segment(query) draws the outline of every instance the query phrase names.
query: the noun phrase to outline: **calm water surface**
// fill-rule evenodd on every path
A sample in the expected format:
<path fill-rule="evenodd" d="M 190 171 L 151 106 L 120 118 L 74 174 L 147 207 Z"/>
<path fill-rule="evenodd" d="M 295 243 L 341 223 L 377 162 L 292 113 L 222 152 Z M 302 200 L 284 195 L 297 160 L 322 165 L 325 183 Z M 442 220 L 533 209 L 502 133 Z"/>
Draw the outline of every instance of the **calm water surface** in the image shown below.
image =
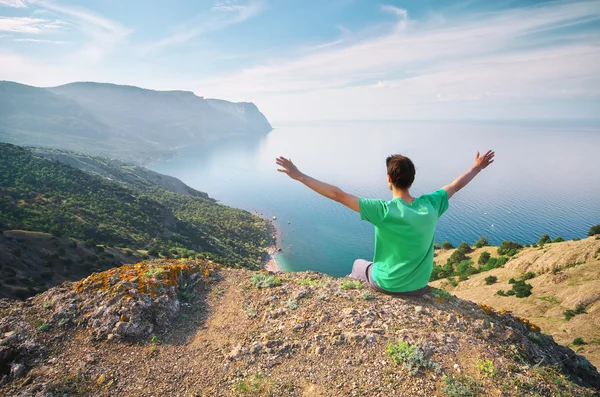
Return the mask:
<path fill-rule="evenodd" d="M 386 183 L 385 157 L 393 152 L 410 156 L 417 168 L 417 176 L 411 192 L 415 196 L 436 190 L 470 168 L 476 151 L 496 150 L 496 161 L 450 201 L 450 208 L 438 223 L 436 242 L 447 240 L 456 245 L 463 241 L 473 243 L 482 234 L 495 244 L 507 239 L 528 243 L 534 242 L 544 233 L 565 238 L 584 237 L 591 226 L 600 223 L 600 171 L 597 165 L 600 146 L 600 125 L 592 123 L 542 122 L 433 123 L 427 122 L 321 122 L 277 125 L 266 137 L 253 140 L 228 142 L 182 150 L 177 157 L 154 166 L 155 171 L 174 176 L 225 204 L 257 212 L 269 217 L 276 216 L 282 251 L 277 260 L 285 271 L 316 270 L 338 276 L 349 274 L 354 258 L 372 258 L 373 226 L 360 220 L 358 214 L 311 191 L 299 183 L 276 171 L 275 158 L 280 155 L 289 156 L 303 172 L 362 197 L 392 199 Z"/>

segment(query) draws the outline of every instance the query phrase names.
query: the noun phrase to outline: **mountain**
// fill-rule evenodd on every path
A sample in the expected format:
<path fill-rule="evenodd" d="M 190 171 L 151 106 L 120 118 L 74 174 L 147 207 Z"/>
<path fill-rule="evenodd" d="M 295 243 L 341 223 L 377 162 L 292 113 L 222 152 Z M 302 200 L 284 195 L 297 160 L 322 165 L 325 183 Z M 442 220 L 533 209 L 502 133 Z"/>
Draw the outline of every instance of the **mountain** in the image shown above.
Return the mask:
<path fill-rule="evenodd" d="M 49 233 L 57 237 L 66 237 L 84 241 L 92 246 L 112 246 L 143 251 L 152 257 L 211 257 L 226 265 L 256 268 L 260 267 L 272 237 L 268 222 L 247 212 L 219 204 L 204 193 L 196 191 L 178 180 L 137 167 L 116 161 L 73 154 L 38 152 L 46 157 L 34 156 L 30 150 L 8 144 L 0 144 L 0 230 L 22 230 Z M 17 279 L 8 274 L 9 282 L 5 279 L 5 287 L 18 288 L 31 286 L 21 281 L 33 276 L 25 266 Z M 49 158 L 50 153 L 66 162 L 72 162 L 87 172 Z M 0 258 L 0 265 L 5 266 L 13 254 L 3 252 Z M 58 261 L 66 258 L 59 255 Z"/>
<path fill-rule="evenodd" d="M 98 83 L 74 83 L 52 88 L 39 88 L 0 80 L 0 140 L 19 145 L 41 146 L 115 158 L 127 161 L 145 162 L 168 156 L 174 149 L 229 138 L 262 136 L 272 129 L 264 115 L 251 103 L 235 103 L 219 100 L 208 100 L 186 91 L 157 91 L 128 86 Z"/>
<path fill-rule="evenodd" d="M 76 283 L 64 283 L 24 302 L 0 300 L 0 394 L 8 396 L 38 395 L 51 396 L 148 396 L 152 395 L 263 396 L 593 396 L 600 385 L 600 376 L 594 366 L 567 347 L 561 346 L 526 320 L 457 298 L 435 289 L 421 297 L 394 297 L 370 291 L 364 283 L 309 272 L 278 274 L 226 268 L 203 260 L 159 261 L 137 263 L 96 273 Z"/>
<path fill-rule="evenodd" d="M 435 280 L 431 285 L 448 291 L 463 299 L 467 299 L 493 308 L 499 311 L 510 311 L 516 316 L 526 318 L 540 327 L 544 333 L 550 334 L 559 343 L 571 346 L 586 357 L 596 366 L 600 366 L 600 239 L 589 237 L 578 241 L 547 243 L 542 246 L 523 248 L 501 267 L 469 275 L 462 280 L 455 278 Z M 497 291 L 510 292 L 518 279 L 532 286 L 531 295 L 519 299 L 516 295 L 500 296 Z M 497 247 L 483 247 L 469 252 L 467 261 L 478 263 L 482 254 L 489 253 L 493 261 L 499 257 Z M 457 250 L 436 250 L 436 263 L 445 263 Z M 576 338 L 582 338 L 583 344 L 574 343 Z M 572 316 L 564 315 L 572 311 Z"/>

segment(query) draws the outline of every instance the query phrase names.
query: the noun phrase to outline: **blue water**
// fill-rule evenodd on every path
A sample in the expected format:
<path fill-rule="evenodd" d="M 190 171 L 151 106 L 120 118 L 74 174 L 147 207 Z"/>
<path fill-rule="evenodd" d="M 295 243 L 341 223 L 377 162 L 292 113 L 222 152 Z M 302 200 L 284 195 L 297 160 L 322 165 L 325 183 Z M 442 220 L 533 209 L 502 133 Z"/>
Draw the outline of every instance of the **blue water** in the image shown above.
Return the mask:
<path fill-rule="evenodd" d="M 386 182 L 385 157 L 393 152 L 410 156 L 418 169 L 412 192 L 414 196 L 438 189 L 471 167 L 475 153 L 490 148 L 496 150 L 496 161 L 451 200 L 449 209 L 438 224 L 436 242 L 447 240 L 456 245 L 463 241 L 474 243 L 481 234 L 495 244 L 507 239 L 528 243 L 534 242 L 544 233 L 565 238 L 584 237 L 591 226 L 600 223 L 600 168 L 597 163 L 600 152 L 600 124 L 580 122 L 321 122 L 276 125 L 274 130 L 265 137 L 245 141 L 225 142 L 182 150 L 177 157 L 152 167 L 156 171 L 177 177 L 196 189 L 207 192 L 222 203 L 277 218 L 276 224 L 280 232 L 279 243 L 283 250 L 277 259 L 284 271 L 317 270 L 336 276 L 348 274 L 355 258 L 372 258 L 373 242 L 373 226 L 360 220 L 358 214 L 311 191 L 299 183 L 276 171 L 275 158 L 280 155 L 291 157 L 301 171 L 362 197 L 392 198 Z"/>

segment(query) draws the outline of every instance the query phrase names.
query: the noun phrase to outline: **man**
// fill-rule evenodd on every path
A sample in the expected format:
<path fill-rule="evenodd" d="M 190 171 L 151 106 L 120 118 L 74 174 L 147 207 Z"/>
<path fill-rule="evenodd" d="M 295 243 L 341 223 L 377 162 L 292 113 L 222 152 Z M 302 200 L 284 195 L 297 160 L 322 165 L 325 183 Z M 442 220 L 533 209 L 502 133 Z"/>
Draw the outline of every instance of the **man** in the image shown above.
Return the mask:
<path fill-rule="evenodd" d="M 291 161 L 283 157 L 276 158 L 276 164 L 281 167 L 278 171 L 286 173 L 290 177 L 301 182 L 309 188 L 326 197 L 336 201 L 359 213 L 362 220 L 370 221 L 375 227 L 375 250 L 373 262 L 360 259 L 355 261 L 350 277 L 365 281 L 376 290 L 393 295 L 420 295 L 426 292 L 433 266 L 434 248 L 434 237 L 437 221 L 448 208 L 448 201 L 453 195 L 464 187 L 480 172 L 493 162 L 495 153 L 490 150 L 481 157 L 478 151 L 472 168 L 452 182 L 436 192 L 418 197 L 412 197 L 409 191 L 415 177 L 415 168 L 413 162 L 408 158 L 399 154 L 390 156 L 386 160 L 388 185 L 393 194 L 392 200 L 364 199 L 345 192 L 335 186 L 322 182 L 302 173 Z"/>

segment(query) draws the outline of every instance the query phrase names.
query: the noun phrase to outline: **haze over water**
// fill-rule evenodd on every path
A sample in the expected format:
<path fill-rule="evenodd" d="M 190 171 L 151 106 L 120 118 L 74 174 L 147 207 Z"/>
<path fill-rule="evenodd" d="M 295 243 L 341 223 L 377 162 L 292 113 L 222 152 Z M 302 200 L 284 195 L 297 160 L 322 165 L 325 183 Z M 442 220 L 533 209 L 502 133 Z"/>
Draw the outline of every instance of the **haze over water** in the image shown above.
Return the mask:
<path fill-rule="evenodd" d="M 282 269 L 293 271 L 316 270 L 337 276 L 348 274 L 355 258 L 372 259 L 373 227 L 352 211 L 313 192 L 301 184 L 276 171 L 275 158 L 280 155 L 290 157 L 303 172 L 362 197 L 392 199 L 386 180 L 385 159 L 388 154 L 399 153 L 409 156 L 417 167 L 417 176 L 411 192 L 415 196 L 437 190 L 470 168 L 476 151 L 496 150 L 496 161 L 450 201 L 450 207 L 438 224 L 436 242 L 448 240 L 457 246 L 462 240 L 473 244 L 480 235 L 487 236 L 493 245 L 509 239 L 525 243 L 536 242 L 543 233 L 565 238 L 584 237 L 591 226 L 600 223 L 600 174 L 596 163 L 600 145 L 600 126 L 597 122 L 324 122 L 279 124 L 266 137 L 253 140 L 226 142 L 181 150 L 178 156 L 153 167 L 155 171 L 174 176 L 225 204 L 260 213 L 269 217 L 276 216 L 282 253 L 277 258 Z"/>

